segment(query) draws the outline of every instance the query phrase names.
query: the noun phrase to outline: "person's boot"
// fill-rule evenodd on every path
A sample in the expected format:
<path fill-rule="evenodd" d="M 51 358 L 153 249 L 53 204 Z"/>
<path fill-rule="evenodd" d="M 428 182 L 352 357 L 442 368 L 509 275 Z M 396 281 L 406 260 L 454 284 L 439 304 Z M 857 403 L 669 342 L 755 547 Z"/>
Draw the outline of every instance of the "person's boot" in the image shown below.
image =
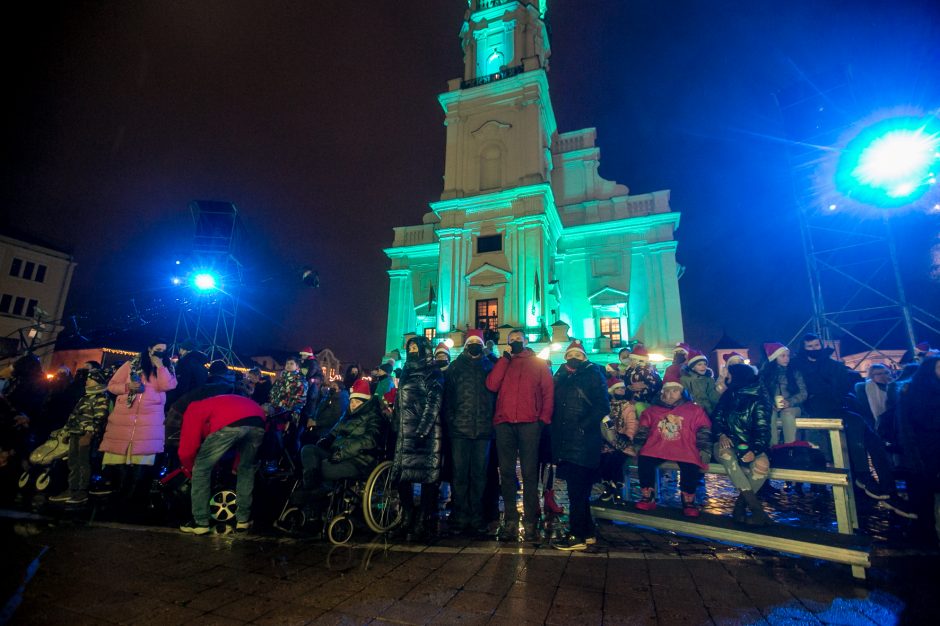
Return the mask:
<path fill-rule="evenodd" d="M 409 542 L 421 542 L 427 540 L 428 532 L 425 518 L 420 515 L 416 515 L 414 523 L 408 531 L 405 538 Z"/>
<path fill-rule="evenodd" d="M 747 520 L 747 503 L 744 497 L 743 493 L 740 493 L 735 503 L 732 515 L 733 521 L 738 524 L 745 524 Z"/>
<path fill-rule="evenodd" d="M 544 508 L 545 512 L 554 515 L 560 515 L 564 513 L 564 508 L 559 505 L 555 499 L 553 489 L 544 490 L 543 497 Z"/>
<path fill-rule="evenodd" d="M 771 524 L 771 520 L 764 510 L 761 501 L 753 491 L 743 491 L 741 495 L 745 500 L 747 506 L 751 511 L 751 515 L 747 520 L 747 524 L 754 526 L 766 526 Z"/>
<path fill-rule="evenodd" d="M 683 508 L 683 515 L 687 517 L 700 517 L 700 511 L 695 501 L 695 493 L 691 493 L 681 492 L 681 496 Z"/>
<path fill-rule="evenodd" d="M 636 502 L 635 507 L 636 509 L 644 511 L 651 511 L 655 509 L 657 505 L 655 492 L 653 488 L 641 488 L 641 498 Z"/>
<path fill-rule="evenodd" d="M 411 530 L 414 516 L 414 509 L 406 509 L 403 510 L 401 519 L 398 525 L 391 529 L 388 534 L 390 539 L 395 540 L 401 540 L 406 538 Z"/>

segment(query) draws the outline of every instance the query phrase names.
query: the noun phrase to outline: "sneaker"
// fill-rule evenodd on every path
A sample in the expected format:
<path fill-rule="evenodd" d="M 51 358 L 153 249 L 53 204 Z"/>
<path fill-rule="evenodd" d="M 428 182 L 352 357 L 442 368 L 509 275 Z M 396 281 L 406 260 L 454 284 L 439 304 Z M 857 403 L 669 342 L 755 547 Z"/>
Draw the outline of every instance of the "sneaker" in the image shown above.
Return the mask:
<path fill-rule="evenodd" d="M 88 503 L 88 494 L 83 492 L 78 492 L 71 495 L 66 501 L 67 504 L 74 505 L 80 505 Z"/>
<path fill-rule="evenodd" d="M 907 519 L 915 520 L 918 519 L 918 515 L 912 511 L 908 502 L 896 495 L 893 495 L 886 500 L 882 500 L 880 504 L 898 515 Z"/>
<path fill-rule="evenodd" d="M 655 498 L 655 494 L 653 488 L 643 488 L 641 491 L 642 494 L 640 499 L 635 504 L 636 509 L 644 511 L 651 511 L 656 509 L 657 504 Z"/>
<path fill-rule="evenodd" d="M 89 493 L 90 495 L 99 496 L 104 496 L 112 494 L 114 491 L 113 487 L 107 483 L 100 483 L 90 488 Z"/>
<path fill-rule="evenodd" d="M 682 492 L 681 494 L 681 498 L 683 506 L 683 515 L 687 517 L 700 517 L 700 511 L 695 502 L 695 494 Z"/>
<path fill-rule="evenodd" d="M 247 532 L 253 527 L 253 523 L 252 519 L 247 521 L 240 521 L 236 523 L 235 530 L 237 532 Z"/>
<path fill-rule="evenodd" d="M 207 534 L 211 532 L 211 528 L 208 526 L 203 526 L 196 524 L 196 522 L 192 520 L 180 526 L 180 530 L 184 533 L 198 535 L 202 535 Z"/>
<path fill-rule="evenodd" d="M 596 535 L 593 535 L 586 537 L 584 541 L 586 545 L 590 546 L 596 544 L 598 540 Z"/>
<path fill-rule="evenodd" d="M 73 497 L 69 489 L 58 494 L 49 497 L 47 501 L 54 503 L 63 503 L 67 502 Z"/>
<path fill-rule="evenodd" d="M 503 521 L 499 526 L 496 534 L 499 539 L 506 540 L 516 540 L 518 537 L 518 522 L 514 521 Z"/>
<path fill-rule="evenodd" d="M 587 549 L 587 545 L 586 540 L 578 538 L 572 535 L 570 535 L 565 538 L 557 541 L 552 544 L 554 548 L 563 551 L 583 551 Z"/>

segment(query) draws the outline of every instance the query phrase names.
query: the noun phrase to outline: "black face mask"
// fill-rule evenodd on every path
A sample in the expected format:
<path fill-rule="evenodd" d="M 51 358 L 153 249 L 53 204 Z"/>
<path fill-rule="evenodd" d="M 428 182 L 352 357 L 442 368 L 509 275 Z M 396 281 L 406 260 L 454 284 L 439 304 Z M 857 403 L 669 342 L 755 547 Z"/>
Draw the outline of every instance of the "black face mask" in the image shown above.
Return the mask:
<path fill-rule="evenodd" d="M 580 359 L 574 358 L 572 358 L 567 360 L 566 362 L 569 368 L 575 369 L 579 366 L 582 361 Z"/>
<path fill-rule="evenodd" d="M 408 352 L 406 356 L 406 361 L 410 362 L 414 362 L 418 360 L 419 358 L 419 352 Z"/>
<path fill-rule="evenodd" d="M 509 342 L 510 349 L 513 354 L 517 354 L 521 353 L 524 347 L 524 342 L 520 341 Z"/>
<path fill-rule="evenodd" d="M 437 367 L 442 369 L 448 366 L 449 365 L 449 361 L 443 360 L 435 360 L 435 363 Z"/>
<path fill-rule="evenodd" d="M 470 356 L 474 357 L 478 357 L 482 354 L 483 350 L 483 346 L 477 343 L 475 343 L 466 347 L 466 350 Z"/>
<path fill-rule="evenodd" d="M 162 359 L 164 358 L 166 353 L 163 351 L 155 351 L 151 354 L 156 357 Z"/>
<path fill-rule="evenodd" d="M 822 355 L 823 351 L 822 349 L 815 349 L 813 350 L 804 350 L 805 355 L 809 358 L 814 359 L 818 359 Z"/>

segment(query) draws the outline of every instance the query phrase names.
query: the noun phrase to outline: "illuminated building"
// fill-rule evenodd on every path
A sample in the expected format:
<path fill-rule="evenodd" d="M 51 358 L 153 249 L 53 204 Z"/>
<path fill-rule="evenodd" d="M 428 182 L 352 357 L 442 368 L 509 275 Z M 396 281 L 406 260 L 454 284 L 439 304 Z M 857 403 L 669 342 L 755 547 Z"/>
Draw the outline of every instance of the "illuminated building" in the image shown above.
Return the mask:
<path fill-rule="evenodd" d="M 598 173 L 600 154 L 594 128 L 561 133 L 557 129 L 546 72 L 551 51 L 544 21 L 546 2 L 507 0 L 471 0 L 461 34 L 465 65 L 463 78 L 449 80 L 449 90 L 438 97 L 445 114 L 446 144 L 443 191 L 418 226 L 395 227 L 394 244 L 384 251 L 391 260 L 386 350 L 400 348 L 411 333 L 432 336 L 452 334 L 457 346 L 462 346 L 462 332 L 469 328 L 499 329 L 502 342 L 510 327 L 524 328 L 532 341 L 560 343 L 567 323 L 569 336 L 581 338 L 589 350 L 604 352 L 636 337 L 652 348 L 665 348 L 683 339 L 674 234 L 680 214 L 670 210 L 668 190 L 632 196 L 626 186 L 602 179 Z"/>

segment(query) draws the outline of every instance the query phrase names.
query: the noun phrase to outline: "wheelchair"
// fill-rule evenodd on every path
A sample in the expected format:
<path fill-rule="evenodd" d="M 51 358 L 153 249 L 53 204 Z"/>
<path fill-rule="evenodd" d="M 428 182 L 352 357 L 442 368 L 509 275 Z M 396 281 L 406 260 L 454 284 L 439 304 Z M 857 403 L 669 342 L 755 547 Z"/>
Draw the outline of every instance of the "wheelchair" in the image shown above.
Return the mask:
<path fill-rule="evenodd" d="M 328 492 L 323 499 L 325 504 L 318 515 L 307 508 L 293 504 L 290 495 L 274 527 L 290 534 L 301 534 L 307 526 L 318 520 L 323 524 L 319 533 L 335 545 L 344 545 L 352 539 L 360 517 L 370 531 L 379 534 L 387 532 L 400 523 L 402 516 L 400 497 L 391 479 L 392 461 L 385 460 L 377 464 L 367 476 L 338 481 L 335 488 Z M 291 492 L 291 497 L 301 483 L 298 478 Z"/>

